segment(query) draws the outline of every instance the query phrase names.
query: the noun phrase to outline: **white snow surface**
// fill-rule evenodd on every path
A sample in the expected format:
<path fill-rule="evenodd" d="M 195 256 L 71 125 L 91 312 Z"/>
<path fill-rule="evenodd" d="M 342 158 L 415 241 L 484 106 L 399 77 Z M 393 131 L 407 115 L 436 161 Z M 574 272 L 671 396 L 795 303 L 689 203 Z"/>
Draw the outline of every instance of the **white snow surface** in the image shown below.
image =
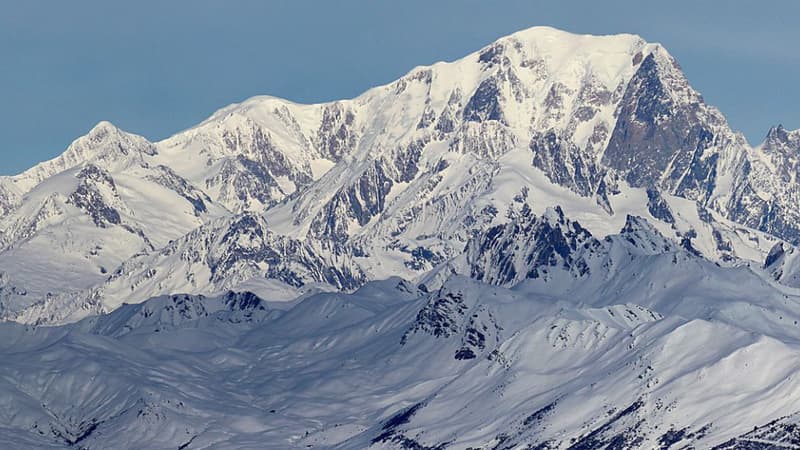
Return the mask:
<path fill-rule="evenodd" d="M 551 448 L 602 448 L 614 439 L 630 448 L 658 448 L 671 435 L 676 447 L 712 448 L 768 423 L 797 412 L 800 359 L 797 292 L 766 283 L 749 269 L 723 268 L 679 250 L 667 254 L 635 256 L 636 261 L 614 274 L 626 286 L 614 297 L 603 280 L 586 279 L 569 292 L 521 284 L 518 289 L 494 287 L 456 275 L 430 294 L 398 278 L 370 283 L 352 294 L 322 293 L 304 299 L 286 311 L 273 309 L 256 297 L 232 302 L 224 297 L 166 296 L 60 327 L 31 327 L 13 323 L 0 324 L 2 338 L 2 444 L 14 448 L 59 448 L 73 444 L 86 448 L 308 448 L 437 448 L 493 448 L 502 441 L 513 448 L 544 444 Z"/>

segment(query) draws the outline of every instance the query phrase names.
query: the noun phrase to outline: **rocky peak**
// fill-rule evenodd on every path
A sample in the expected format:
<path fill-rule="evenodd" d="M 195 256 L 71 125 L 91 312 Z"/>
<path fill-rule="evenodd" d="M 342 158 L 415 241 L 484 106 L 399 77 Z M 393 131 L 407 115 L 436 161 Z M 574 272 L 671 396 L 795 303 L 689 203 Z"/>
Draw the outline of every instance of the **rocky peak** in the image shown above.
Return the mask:
<path fill-rule="evenodd" d="M 703 103 L 702 97 L 691 88 L 674 60 L 664 51 L 659 48 L 644 58 L 628 85 L 617 111 L 617 121 L 602 159 L 603 164 L 624 174 L 627 181 L 633 186 L 640 187 L 655 185 L 677 194 L 705 196 L 715 186 L 715 157 L 705 151 L 716 145 L 719 133 L 731 133 L 723 117 Z"/>
<path fill-rule="evenodd" d="M 640 216 L 627 215 L 625 224 L 621 230 L 618 236 L 622 241 L 641 252 L 648 254 L 656 254 L 678 250 L 676 244 L 662 235 L 650 222 Z M 612 241 L 615 237 L 609 237 Z"/>
<path fill-rule="evenodd" d="M 781 124 L 776 127 L 772 127 L 769 131 L 764 141 L 760 147 L 761 150 L 772 157 L 774 162 L 780 163 L 790 162 L 795 163 L 800 155 L 800 130 L 786 130 Z"/>
<path fill-rule="evenodd" d="M 115 182 L 108 172 L 92 164 L 88 164 L 75 176 L 81 181 L 65 202 L 80 209 L 91 218 L 95 225 L 102 228 L 122 224 L 120 210 L 125 208 L 119 196 Z"/>
<path fill-rule="evenodd" d="M 527 278 L 549 278 L 551 272 L 562 270 L 572 273 L 576 276 L 582 276 L 588 273 L 589 267 L 581 256 L 584 251 L 600 247 L 601 243 L 579 224 L 566 218 L 561 207 L 547 209 L 542 216 L 536 216 L 526 209 L 508 223 L 492 227 L 477 236 L 468 243 L 465 253 L 471 277 L 490 284 L 505 286 L 512 286 Z"/>
<path fill-rule="evenodd" d="M 146 159 L 158 153 L 156 147 L 146 139 L 140 136 L 122 131 L 109 122 L 102 121 L 90 130 L 88 134 L 73 141 L 64 153 L 53 159 L 39 164 L 17 176 L 12 178 L 15 184 L 21 191 L 26 192 L 47 178 L 58 173 L 78 166 L 85 163 L 91 163 L 107 170 L 124 168 L 133 165 L 146 164 Z"/>
<path fill-rule="evenodd" d="M 115 159 L 126 156 L 136 157 L 153 156 L 158 153 L 156 147 L 144 138 L 140 136 L 125 132 L 107 121 L 101 121 L 86 135 L 77 139 L 72 143 L 63 156 L 67 157 L 82 157 L 87 161 L 98 160 L 102 161 L 106 160 L 110 162 Z"/>
<path fill-rule="evenodd" d="M 795 130 L 791 131 L 784 128 L 782 124 L 771 127 L 767 134 L 764 144 L 764 148 L 770 148 L 787 146 L 791 146 L 797 149 L 800 148 L 800 130 Z"/>
<path fill-rule="evenodd" d="M 789 131 L 785 129 L 781 124 L 770 129 L 760 149 L 769 161 L 773 169 L 781 177 L 783 181 L 793 183 L 797 182 L 800 169 L 800 130 Z"/>

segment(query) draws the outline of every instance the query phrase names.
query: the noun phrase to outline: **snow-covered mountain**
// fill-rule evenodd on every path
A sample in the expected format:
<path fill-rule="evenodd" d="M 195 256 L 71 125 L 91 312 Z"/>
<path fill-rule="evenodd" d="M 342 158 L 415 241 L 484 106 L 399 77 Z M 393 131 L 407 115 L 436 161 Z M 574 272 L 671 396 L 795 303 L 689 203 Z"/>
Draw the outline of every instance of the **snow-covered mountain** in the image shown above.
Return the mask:
<path fill-rule="evenodd" d="M 101 122 L 58 157 L 0 181 L 0 305 L 3 358 L 0 443 L 15 448 L 52 446 L 222 448 L 574 448 L 787 448 L 798 436 L 794 373 L 799 363 L 800 212 L 800 133 L 775 126 L 755 148 L 694 90 L 667 49 L 633 35 L 587 36 L 539 27 L 509 35 L 462 59 L 415 68 L 398 80 L 347 100 L 306 106 L 263 95 L 219 110 L 201 124 L 156 143 Z"/>
<path fill-rule="evenodd" d="M 30 318 L 42 308 L 75 311 L 94 301 L 102 310 L 172 292 L 214 293 L 250 278 L 288 281 L 271 268 L 265 252 L 221 277 L 162 256 L 179 242 L 199 260 L 216 259 L 196 233 L 238 226 L 243 213 L 263 216 L 269 234 L 314 248 L 318 266 L 308 273 L 345 270 L 352 278 L 301 275 L 288 284 L 325 283 L 338 290 L 396 274 L 413 280 L 461 253 L 473 235 L 505 222 L 524 206 L 539 216 L 553 205 L 600 237 L 619 231 L 629 214 L 649 218 L 661 232 L 677 242 L 689 240 L 705 257 L 731 265 L 743 260 L 761 263 L 777 241 L 797 241 L 796 194 L 792 135 L 781 128 L 771 131 L 766 143 L 753 149 L 693 90 L 666 49 L 633 35 L 595 36 L 575 35 L 548 28 L 535 28 L 510 35 L 458 61 L 416 68 L 394 83 L 373 89 L 356 98 L 327 104 L 301 105 L 271 97 L 256 97 L 220 110 L 198 126 L 154 144 L 102 122 L 59 157 L 0 183 L 6 215 L 1 224 L 3 248 L 0 265 L 11 287 L 3 290 L 7 316 Z M 213 251 L 232 253 L 223 258 L 240 260 L 235 247 Z M 139 288 L 144 273 L 148 274 L 147 288 Z"/>
<path fill-rule="evenodd" d="M 165 296 L 59 327 L 30 327 L 12 323 L 0 324 L 3 357 L 0 413 L 4 418 L 0 442 L 12 448 L 309 448 L 485 448 L 599 449 L 604 448 L 788 448 L 797 439 L 798 371 L 800 361 L 797 344 L 800 297 L 796 291 L 768 282 L 747 268 L 723 268 L 661 237 L 639 219 L 632 217 L 622 234 L 582 248 L 586 261 L 605 261 L 582 274 L 554 264 L 550 276 L 526 280 L 509 289 L 454 275 L 436 289 L 423 288 L 398 278 L 369 283 L 352 294 L 319 293 L 285 309 L 277 309 L 249 292 L 211 297 L 180 295 Z M 553 226 L 561 220 L 555 212 L 547 219 Z M 578 277 L 577 284 L 563 284 L 564 277 Z M 565 288 L 542 290 L 542 283 Z"/>

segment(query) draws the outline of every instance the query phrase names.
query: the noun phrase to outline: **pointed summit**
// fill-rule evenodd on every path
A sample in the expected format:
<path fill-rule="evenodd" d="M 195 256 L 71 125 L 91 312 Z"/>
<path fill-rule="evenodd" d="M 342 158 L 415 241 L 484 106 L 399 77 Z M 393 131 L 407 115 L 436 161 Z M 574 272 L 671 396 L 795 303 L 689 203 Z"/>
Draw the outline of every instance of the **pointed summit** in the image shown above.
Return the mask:
<path fill-rule="evenodd" d="M 105 120 L 101 120 L 90 130 L 90 134 L 103 130 L 120 130 L 115 125 L 110 122 Z"/>
<path fill-rule="evenodd" d="M 124 131 L 107 121 L 100 121 L 90 130 L 88 134 L 77 139 L 71 144 L 66 153 L 74 150 L 79 152 L 90 150 L 98 150 L 104 153 L 116 150 L 125 155 L 133 152 L 138 151 L 151 156 L 157 153 L 155 147 L 143 137 L 130 133 Z M 113 147 L 116 146 L 116 149 L 108 148 L 107 147 Z"/>
<path fill-rule="evenodd" d="M 126 165 L 141 161 L 144 157 L 157 155 L 157 151 L 155 146 L 142 136 L 125 132 L 107 121 L 100 121 L 85 135 L 75 139 L 63 153 L 57 157 L 39 164 L 13 178 L 16 187 L 25 192 L 52 175 L 78 166 L 87 162 L 91 162 L 105 169 L 115 166 Z"/>
<path fill-rule="evenodd" d="M 648 221 L 642 217 L 628 214 L 626 218 L 626 222 L 624 226 L 620 231 L 619 235 L 625 242 L 647 254 L 655 254 L 673 251 L 677 249 L 675 243 L 669 240 Z"/>
<path fill-rule="evenodd" d="M 84 137 L 89 139 L 95 142 L 101 142 L 106 139 L 125 133 L 110 122 L 104 120 L 97 123 Z"/>
<path fill-rule="evenodd" d="M 769 150 L 773 147 L 777 146 L 786 145 L 797 147 L 800 147 L 800 130 L 788 130 L 781 124 L 770 128 L 765 138 L 763 146 L 765 150 Z"/>

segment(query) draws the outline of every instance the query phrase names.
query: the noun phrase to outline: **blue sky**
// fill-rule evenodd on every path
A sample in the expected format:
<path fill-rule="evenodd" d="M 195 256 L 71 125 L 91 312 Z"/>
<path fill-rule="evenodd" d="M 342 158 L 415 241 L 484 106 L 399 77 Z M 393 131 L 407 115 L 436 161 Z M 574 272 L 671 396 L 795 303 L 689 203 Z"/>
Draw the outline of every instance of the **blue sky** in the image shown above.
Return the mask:
<path fill-rule="evenodd" d="M 600 34 L 631 32 L 665 45 L 679 61 L 692 84 L 725 113 L 734 128 L 743 131 L 751 142 L 759 142 L 772 124 L 782 123 L 788 128 L 800 128 L 800 52 L 799 1 L 588 1 L 358 0 L 324 1 L 174 0 L 115 2 L 92 0 L 57 1 L 27 0 L 0 3 L 0 174 L 13 174 L 62 152 L 74 138 L 86 133 L 96 122 L 107 119 L 126 130 L 158 140 L 201 121 L 219 107 L 259 94 L 275 95 L 300 102 L 317 102 L 355 96 L 368 88 L 391 81 L 418 65 L 459 58 L 502 36 L 534 25 L 548 25 L 574 32 Z"/>

